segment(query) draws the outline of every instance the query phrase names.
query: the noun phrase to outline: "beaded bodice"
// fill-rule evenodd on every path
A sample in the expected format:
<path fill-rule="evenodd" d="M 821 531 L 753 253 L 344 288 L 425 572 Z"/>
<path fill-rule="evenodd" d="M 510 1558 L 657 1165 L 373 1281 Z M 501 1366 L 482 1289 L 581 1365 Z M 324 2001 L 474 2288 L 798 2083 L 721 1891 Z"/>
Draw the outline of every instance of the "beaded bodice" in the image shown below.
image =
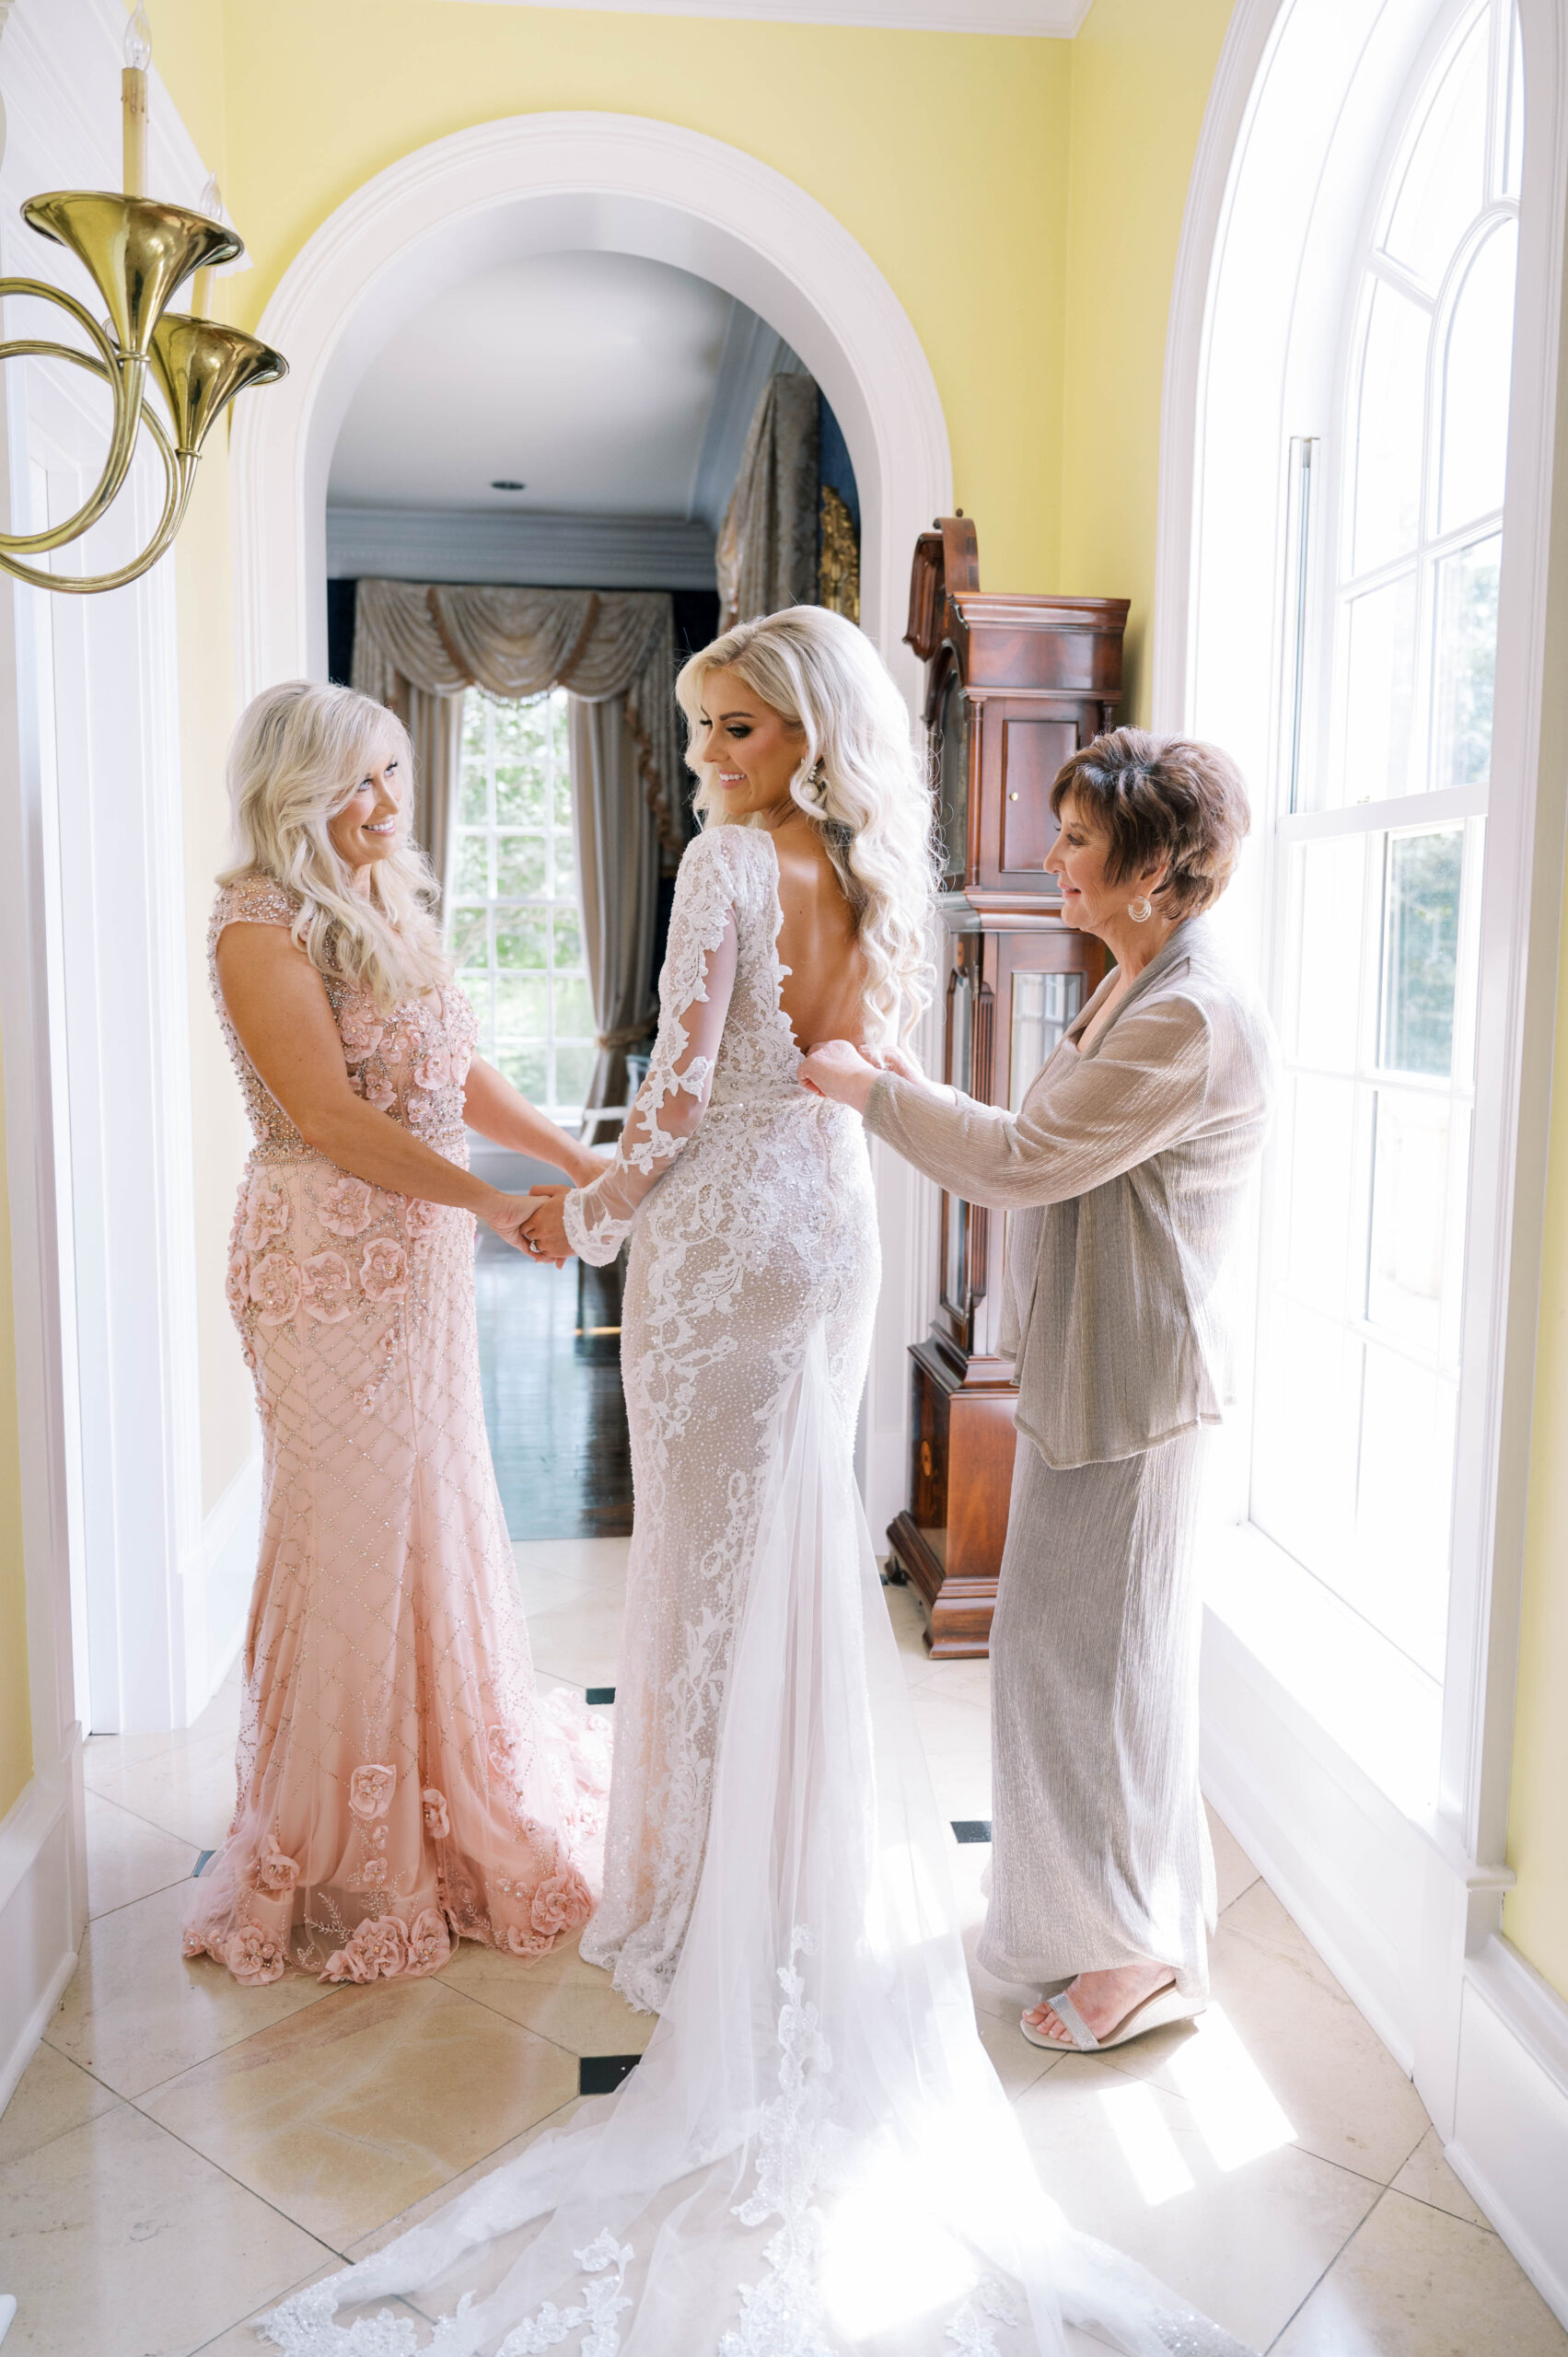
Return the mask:
<path fill-rule="evenodd" d="M 476 1019 L 467 997 L 454 987 L 404 1002 L 389 1014 L 380 1011 L 368 993 L 328 977 L 324 981 L 354 1091 L 453 1161 L 466 1160 L 462 1094 L 477 1032 Z M 299 905 L 295 897 L 266 876 L 254 873 L 219 889 L 208 935 L 209 978 L 217 1016 L 241 1086 L 255 1143 L 252 1161 L 317 1157 L 252 1065 L 228 1016 L 216 971 L 216 948 L 222 932 L 234 922 L 292 925 Z"/>

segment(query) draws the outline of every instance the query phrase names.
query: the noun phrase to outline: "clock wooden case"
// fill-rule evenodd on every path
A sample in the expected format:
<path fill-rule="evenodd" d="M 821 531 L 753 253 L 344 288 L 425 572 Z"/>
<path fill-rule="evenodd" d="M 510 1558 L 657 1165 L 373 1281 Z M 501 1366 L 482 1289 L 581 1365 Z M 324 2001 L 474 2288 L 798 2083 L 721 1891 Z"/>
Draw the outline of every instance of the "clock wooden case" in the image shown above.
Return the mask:
<path fill-rule="evenodd" d="M 925 664 L 924 717 L 943 851 L 943 1078 L 979 1101 L 1016 1109 L 1028 1085 L 1108 970 L 1102 944 L 1063 924 L 1056 886 L 1042 865 L 1057 832 L 1048 793 L 1063 761 L 1113 722 L 1121 693 L 1122 639 L 1129 601 L 992 593 L 980 589 L 976 527 L 962 516 L 943 519 L 915 544 L 907 642 Z M 914 1585 L 928 1608 L 930 1650 L 938 1657 L 985 1655 L 1007 1516 L 1014 1450 L 1012 1365 L 996 1346 L 1006 1220 L 944 1192 L 940 1206 L 936 1316 L 928 1338 L 912 1347 L 911 1503 L 889 1528 L 889 1570 Z"/>

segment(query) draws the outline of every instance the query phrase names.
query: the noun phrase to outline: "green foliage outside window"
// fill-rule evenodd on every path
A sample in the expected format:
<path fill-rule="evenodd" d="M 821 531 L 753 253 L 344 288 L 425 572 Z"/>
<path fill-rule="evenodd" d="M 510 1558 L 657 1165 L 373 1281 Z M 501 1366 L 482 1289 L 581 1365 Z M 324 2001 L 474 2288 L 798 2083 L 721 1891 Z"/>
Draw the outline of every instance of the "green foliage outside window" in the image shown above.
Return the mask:
<path fill-rule="evenodd" d="M 465 699 L 461 758 L 447 913 L 447 943 L 480 1022 L 479 1050 L 528 1097 L 568 1127 L 579 1118 L 595 1058 L 594 1023 L 583 953 L 573 847 L 566 699 L 563 691 L 514 704 L 471 691 Z"/>

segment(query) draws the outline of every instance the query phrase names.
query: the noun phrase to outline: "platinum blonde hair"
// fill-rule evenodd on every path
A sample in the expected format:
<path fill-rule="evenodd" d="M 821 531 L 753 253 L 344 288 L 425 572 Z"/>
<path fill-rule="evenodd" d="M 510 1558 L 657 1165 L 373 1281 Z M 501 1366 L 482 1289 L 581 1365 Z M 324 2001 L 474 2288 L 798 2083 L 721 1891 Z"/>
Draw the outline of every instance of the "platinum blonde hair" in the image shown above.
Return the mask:
<path fill-rule="evenodd" d="M 732 669 L 774 711 L 805 731 L 805 748 L 789 789 L 796 807 L 817 826 L 856 918 L 858 939 L 869 970 L 864 999 L 873 1042 L 883 1045 L 911 1033 L 932 995 L 935 875 L 932 799 L 911 736 L 909 711 L 870 640 L 849 621 L 821 607 L 797 606 L 737 625 L 688 660 L 675 687 L 694 743 L 700 730 L 704 679 L 712 668 Z M 688 752 L 688 762 L 701 780 L 693 804 L 705 824 L 749 823 L 728 819 L 707 763 Z"/>
<path fill-rule="evenodd" d="M 450 980 L 451 970 L 432 911 L 439 890 L 424 855 L 407 832 L 413 783 L 412 749 L 404 726 L 389 709 L 345 687 L 292 680 L 265 690 L 242 713 L 231 743 L 227 766 L 235 863 L 216 879 L 222 886 L 261 871 L 300 902 L 291 932 L 319 971 L 367 992 L 383 1013 Z M 367 895 L 354 890 L 351 871 L 330 839 L 329 823 L 352 798 L 370 766 L 387 753 L 396 753 L 403 778 L 396 848 L 371 866 Z"/>

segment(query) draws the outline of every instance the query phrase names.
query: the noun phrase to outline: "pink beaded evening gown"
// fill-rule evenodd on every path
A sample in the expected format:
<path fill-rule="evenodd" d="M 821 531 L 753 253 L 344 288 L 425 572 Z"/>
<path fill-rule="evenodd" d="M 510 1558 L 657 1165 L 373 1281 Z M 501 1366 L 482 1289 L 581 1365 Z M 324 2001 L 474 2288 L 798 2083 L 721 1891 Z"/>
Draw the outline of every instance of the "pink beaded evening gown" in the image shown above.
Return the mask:
<path fill-rule="evenodd" d="M 245 1646 L 237 1808 L 226 1841 L 196 1885 L 187 1920 L 185 1952 L 213 1956 L 243 1982 L 275 1980 L 291 1965 L 335 1981 L 430 1974 L 461 1935 L 523 1957 L 551 1947 L 587 1920 L 599 1887 L 609 1757 L 608 1725 L 565 1691 L 540 1697 L 483 1422 L 476 1329 L 470 1213 L 376 1190 L 310 1150 L 257 1075 L 228 1020 L 215 970 L 217 938 L 231 922 L 289 923 L 295 904 L 272 880 L 256 875 L 220 891 L 208 938 L 213 991 L 256 1137 L 236 1209 L 228 1293 L 261 1407 L 265 1472 L 260 1562 Z M 466 1161 L 462 1090 L 477 1028 L 467 998 L 451 989 L 380 1014 L 366 994 L 328 983 L 353 1087 L 451 1161 Z"/>

